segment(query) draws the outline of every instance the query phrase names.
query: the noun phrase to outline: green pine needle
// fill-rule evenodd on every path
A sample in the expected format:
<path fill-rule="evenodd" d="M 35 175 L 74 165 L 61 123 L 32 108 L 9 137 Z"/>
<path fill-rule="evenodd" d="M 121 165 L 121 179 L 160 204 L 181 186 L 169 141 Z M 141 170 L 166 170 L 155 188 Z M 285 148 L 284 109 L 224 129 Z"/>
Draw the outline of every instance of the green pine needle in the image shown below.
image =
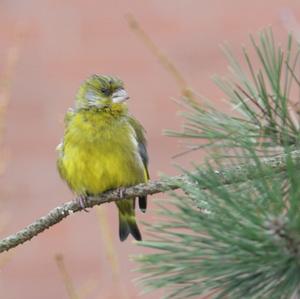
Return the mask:
<path fill-rule="evenodd" d="M 224 52 L 230 65 L 230 70 L 232 74 L 232 79 L 215 76 L 214 80 L 217 85 L 225 94 L 233 107 L 232 114 L 226 114 L 210 106 L 203 108 L 195 105 L 191 106 L 188 112 L 182 113 L 186 121 L 182 132 L 167 131 L 167 135 L 190 139 L 190 146 L 193 150 L 208 147 L 217 148 L 221 146 L 231 148 L 240 147 L 240 139 L 246 140 L 258 149 L 270 150 L 270 154 L 274 154 L 274 149 L 282 148 L 285 142 L 296 147 L 299 143 L 299 112 L 295 107 L 296 101 L 291 99 L 291 92 L 293 88 L 300 88 L 299 81 L 295 73 L 299 58 L 300 51 L 299 47 L 293 48 L 293 38 L 289 36 L 286 48 L 276 47 L 271 29 L 260 33 L 259 43 L 251 36 L 252 45 L 256 53 L 256 57 L 251 58 L 244 47 L 243 51 L 244 61 L 247 66 L 244 70 L 228 46 L 224 47 Z"/>
<path fill-rule="evenodd" d="M 262 178 L 242 184 L 221 185 L 220 177 L 209 165 L 203 169 L 198 168 L 198 173 L 191 175 L 190 179 L 194 184 L 181 184 L 186 196 L 176 196 L 171 205 L 161 206 L 160 213 L 164 220 L 160 223 L 147 225 L 147 229 L 153 236 L 152 240 L 142 242 L 140 245 L 150 248 L 155 249 L 154 253 L 137 257 L 140 267 L 139 271 L 143 273 L 141 280 L 150 290 L 163 287 L 168 289 L 168 298 L 185 298 L 209 294 L 214 294 L 209 298 L 289 298 L 297 291 L 300 284 L 300 220 L 299 205 L 300 185 L 295 178 L 300 176 L 299 165 L 287 161 L 288 167 L 288 173 L 268 174 L 261 168 Z M 259 158 L 253 157 L 252 162 L 256 161 L 256 168 L 260 168 Z M 287 189 L 282 186 L 284 180 L 288 185 Z M 206 189 L 196 188 L 205 184 Z"/>
<path fill-rule="evenodd" d="M 251 42 L 256 54 L 256 60 L 249 56 L 247 49 L 242 49 L 246 70 L 244 70 L 227 46 L 224 51 L 229 62 L 233 79 L 215 77 L 215 82 L 223 91 L 234 108 L 231 116 L 209 106 L 204 108 L 194 102 L 183 115 L 186 121 L 182 132 L 167 132 L 172 136 L 185 138 L 191 142 L 191 150 L 202 148 L 210 148 L 206 164 L 196 168 L 196 172 L 185 172 L 193 183 L 182 182 L 181 187 L 183 193 L 173 194 L 171 203 L 160 206 L 161 222 L 148 224 L 147 229 L 152 238 L 138 244 L 153 249 L 152 253 L 136 257 L 141 275 L 140 282 L 147 291 L 162 288 L 166 289 L 166 298 L 185 298 L 202 296 L 206 298 L 255 299 L 270 298 L 274 299 L 293 298 L 300 297 L 300 216 L 299 209 L 300 187 L 299 181 L 300 167 L 290 156 L 290 152 L 299 145 L 299 114 L 292 100 L 293 90 L 300 87 L 295 71 L 298 65 L 299 47 L 293 47 L 293 39 L 289 35 L 286 47 L 282 48 L 276 45 L 271 29 L 261 33 L 258 42 L 251 36 Z M 241 164 L 245 167 L 250 164 L 256 179 L 226 185 L 222 185 L 221 177 L 214 169 L 222 171 Z M 286 153 L 286 170 L 275 172 L 262 166 L 261 158 L 273 155 L 279 152 Z"/>

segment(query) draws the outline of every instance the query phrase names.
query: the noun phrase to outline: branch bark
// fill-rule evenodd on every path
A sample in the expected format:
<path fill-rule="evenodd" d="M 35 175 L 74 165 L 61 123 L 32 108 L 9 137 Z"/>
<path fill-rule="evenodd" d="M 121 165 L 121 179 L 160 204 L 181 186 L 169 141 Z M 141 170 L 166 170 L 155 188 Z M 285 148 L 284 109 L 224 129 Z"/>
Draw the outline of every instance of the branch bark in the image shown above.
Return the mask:
<path fill-rule="evenodd" d="M 86 207 L 90 208 L 101 204 L 123 200 L 127 198 L 132 198 L 145 195 L 150 195 L 177 189 L 184 183 L 193 183 L 189 175 L 182 175 L 178 176 L 161 178 L 161 180 L 151 181 L 145 184 L 141 184 L 126 188 L 120 198 L 120 192 L 117 190 L 107 191 L 96 197 L 90 197 L 87 203 Z M 69 215 L 83 210 L 76 201 L 70 201 L 52 210 L 46 215 L 40 218 L 20 231 L 5 238 L 0 241 L 0 253 L 11 249 L 30 240 L 35 236 L 61 221 Z M 286 163 L 287 155 L 283 154 L 275 157 L 261 160 L 260 170 L 257 170 L 257 164 L 247 165 L 240 165 L 227 168 L 223 170 L 216 170 L 215 172 L 220 178 L 219 183 L 223 185 L 242 182 L 261 176 L 262 168 L 271 170 L 273 174 L 286 170 Z M 289 155 L 293 161 L 300 164 L 300 151 L 294 151 Z M 197 188 L 205 189 L 206 187 L 204 182 L 201 186 L 197 185 Z M 196 175 L 201 175 L 199 171 Z"/>

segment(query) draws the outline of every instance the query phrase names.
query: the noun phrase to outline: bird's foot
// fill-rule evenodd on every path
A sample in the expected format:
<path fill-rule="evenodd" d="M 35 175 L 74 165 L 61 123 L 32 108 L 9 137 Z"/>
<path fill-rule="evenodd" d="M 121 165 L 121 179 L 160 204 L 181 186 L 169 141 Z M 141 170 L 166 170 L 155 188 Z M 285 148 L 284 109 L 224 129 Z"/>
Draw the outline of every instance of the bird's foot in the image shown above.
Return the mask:
<path fill-rule="evenodd" d="M 119 196 L 122 200 L 124 197 L 124 193 L 126 189 L 125 187 L 119 187 L 117 190 Z"/>
<path fill-rule="evenodd" d="M 89 212 L 86 208 L 86 204 L 88 200 L 88 197 L 84 195 L 79 195 L 81 196 L 78 196 L 75 200 L 85 212 Z"/>

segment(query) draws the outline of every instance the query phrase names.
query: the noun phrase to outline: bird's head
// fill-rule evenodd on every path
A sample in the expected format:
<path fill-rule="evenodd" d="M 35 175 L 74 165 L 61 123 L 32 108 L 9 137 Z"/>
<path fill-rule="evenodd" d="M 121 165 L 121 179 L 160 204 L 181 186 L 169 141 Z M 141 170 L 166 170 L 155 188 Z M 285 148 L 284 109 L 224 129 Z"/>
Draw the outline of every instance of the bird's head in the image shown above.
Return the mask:
<path fill-rule="evenodd" d="M 118 78 L 113 76 L 97 75 L 92 75 L 86 80 L 82 83 L 76 96 L 76 109 L 90 109 L 95 108 L 100 110 L 105 108 L 118 107 L 123 106 L 124 102 L 130 98 L 124 88 L 123 82 Z"/>

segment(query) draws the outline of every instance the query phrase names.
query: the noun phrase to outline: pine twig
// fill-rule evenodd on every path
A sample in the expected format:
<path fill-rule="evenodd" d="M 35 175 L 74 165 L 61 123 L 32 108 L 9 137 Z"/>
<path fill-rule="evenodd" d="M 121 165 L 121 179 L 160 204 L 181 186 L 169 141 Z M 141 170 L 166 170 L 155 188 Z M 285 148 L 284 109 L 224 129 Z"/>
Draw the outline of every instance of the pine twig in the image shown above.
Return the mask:
<path fill-rule="evenodd" d="M 158 60 L 158 61 L 163 67 L 176 81 L 180 89 L 182 94 L 190 104 L 195 105 L 195 97 L 194 93 L 186 81 L 184 77 L 171 59 L 161 51 L 161 50 L 144 30 L 135 17 L 131 14 L 127 14 L 126 17 L 129 27 L 139 38 L 145 45 L 149 50 Z"/>
<path fill-rule="evenodd" d="M 121 198 L 119 190 L 107 191 L 96 197 L 90 197 L 86 206 L 90 208 L 101 204 L 119 201 L 123 200 L 127 198 L 132 198 L 140 196 L 156 194 L 159 193 L 179 189 L 183 182 L 193 184 L 186 175 L 179 175 L 181 176 L 167 177 L 160 179 L 162 180 L 150 181 L 147 183 L 125 188 Z M 76 201 L 70 201 L 50 211 L 47 215 L 40 218 L 20 231 L 5 238 L 0 241 L 0 253 L 9 250 L 30 240 L 35 236 L 47 229 L 63 220 L 65 218 L 72 214 L 83 210 Z M 228 169 L 216 170 L 215 173 L 220 176 L 220 184 L 224 185 L 243 182 L 259 177 L 262 173 L 261 169 L 255 171 L 258 166 L 254 164 L 252 165 L 240 165 L 226 168 Z M 272 170 L 272 173 L 278 173 L 286 170 L 286 164 L 287 154 L 282 154 L 272 158 L 263 159 L 261 162 L 261 167 L 263 167 L 267 170 Z M 295 163 L 300 163 L 300 151 L 297 150 L 290 153 L 289 156 Z M 197 188 L 206 189 L 205 183 L 201 186 L 197 185 Z"/>
<path fill-rule="evenodd" d="M 64 282 L 68 295 L 69 298 L 72 299 L 80 299 L 80 298 L 77 293 L 72 280 L 67 270 L 64 260 L 64 256 L 61 254 L 56 254 L 55 256 L 55 260 L 60 273 Z"/>

